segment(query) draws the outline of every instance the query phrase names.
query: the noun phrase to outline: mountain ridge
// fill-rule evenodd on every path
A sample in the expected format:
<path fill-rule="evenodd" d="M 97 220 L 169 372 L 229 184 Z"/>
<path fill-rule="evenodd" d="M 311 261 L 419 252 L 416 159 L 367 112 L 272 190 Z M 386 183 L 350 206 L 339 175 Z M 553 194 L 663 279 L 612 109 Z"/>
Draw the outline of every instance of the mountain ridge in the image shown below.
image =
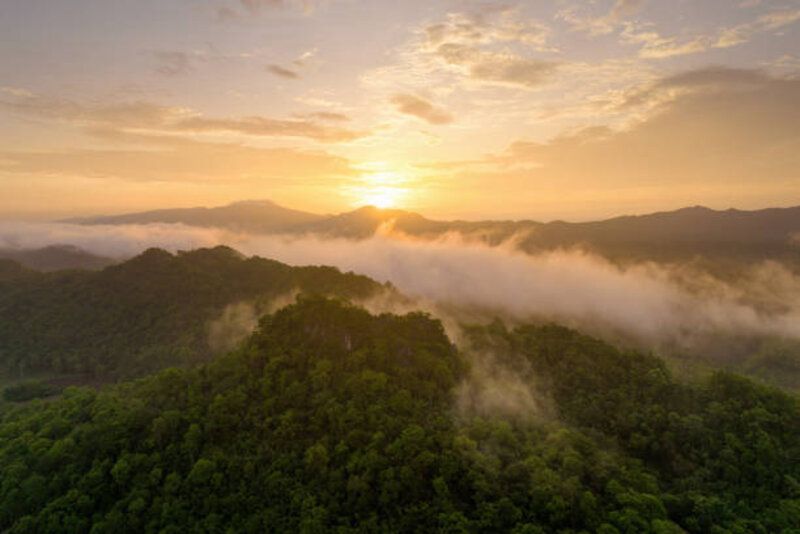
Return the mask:
<path fill-rule="evenodd" d="M 237 203 L 218 208 L 190 208 L 183 210 L 162 210 L 107 217 L 72 219 L 77 224 L 139 224 L 179 222 L 190 225 L 221 228 L 258 234 L 319 235 L 330 238 L 367 239 L 389 225 L 393 231 L 419 238 L 437 238 L 449 233 L 457 233 L 493 246 L 512 239 L 521 250 L 532 253 L 562 249 L 581 248 L 614 260 L 675 261 L 699 257 L 755 260 L 774 259 L 798 262 L 797 238 L 800 234 L 800 206 L 754 210 L 714 210 L 700 205 L 639 215 L 623 215 L 607 219 L 585 222 L 516 220 L 452 221 L 430 219 L 418 213 L 397 209 L 384 209 L 368 206 L 334 215 L 316 215 L 289 209 L 268 201 Z M 226 217 L 214 216 L 222 212 Z"/>
<path fill-rule="evenodd" d="M 72 218 L 59 221 L 76 224 L 123 224 L 134 223 L 147 224 L 157 222 L 169 223 L 176 222 L 192 225 L 199 222 L 193 219 L 202 214 L 209 215 L 209 221 L 201 221 L 204 226 L 212 226 L 215 214 L 239 212 L 256 217 L 276 217 L 276 213 L 292 213 L 299 220 L 280 225 L 294 230 L 303 229 L 307 223 L 313 229 L 325 221 L 357 220 L 386 222 L 393 220 L 408 220 L 426 224 L 457 226 L 494 225 L 576 226 L 577 227 L 608 224 L 625 221 L 639 221 L 651 219 L 666 220 L 682 217 L 704 217 L 745 219 L 762 216 L 788 216 L 797 219 L 797 225 L 800 230 L 800 206 L 774 207 L 746 210 L 736 208 L 716 209 L 700 205 L 688 206 L 671 210 L 664 210 L 639 214 L 625 214 L 589 221 L 570 221 L 559 219 L 544 222 L 532 219 L 487 219 L 475 220 L 453 219 L 433 219 L 416 212 L 395 208 L 383 208 L 367 205 L 352 210 L 334 214 L 319 214 L 285 207 L 270 200 L 243 200 L 215 207 L 170 208 L 110 215 L 103 215 Z"/>

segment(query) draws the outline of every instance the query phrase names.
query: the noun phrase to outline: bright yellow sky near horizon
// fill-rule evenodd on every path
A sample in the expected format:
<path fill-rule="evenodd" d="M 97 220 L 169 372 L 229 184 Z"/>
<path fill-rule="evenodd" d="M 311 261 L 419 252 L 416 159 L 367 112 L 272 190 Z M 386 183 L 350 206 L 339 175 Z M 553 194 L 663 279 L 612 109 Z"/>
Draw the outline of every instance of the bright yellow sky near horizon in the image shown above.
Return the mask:
<path fill-rule="evenodd" d="M 248 199 L 269 199 L 293 208 L 324 213 L 345 211 L 365 204 L 408 209 L 436 218 L 516 218 L 581 220 L 696 205 L 748 208 L 800 204 L 800 0 L 598 0 L 594 1 L 344 0 L 3 0 L 0 4 L 0 217 L 37 219 L 171 207 L 210 206 Z"/>

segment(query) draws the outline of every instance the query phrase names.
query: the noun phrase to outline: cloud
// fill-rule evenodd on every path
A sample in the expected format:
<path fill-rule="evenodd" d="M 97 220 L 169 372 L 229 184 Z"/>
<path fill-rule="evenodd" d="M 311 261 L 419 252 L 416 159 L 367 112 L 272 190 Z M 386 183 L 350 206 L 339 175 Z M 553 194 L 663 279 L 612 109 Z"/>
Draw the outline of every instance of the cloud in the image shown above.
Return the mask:
<path fill-rule="evenodd" d="M 350 141 L 367 135 L 363 132 L 325 125 L 305 119 L 273 119 L 257 116 L 232 119 L 217 119 L 198 116 L 186 118 L 169 125 L 169 130 L 188 132 L 215 132 L 224 131 L 240 133 L 254 136 L 303 137 L 323 142 L 339 142 Z"/>
<path fill-rule="evenodd" d="M 721 30 L 713 46 L 717 48 L 726 48 L 747 42 L 756 34 L 764 32 L 777 30 L 794 23 L 800 20 L 800 9 L 792 10 L 779 10 L 764 14 L 751 22 L 728 28 Z"/>
<path fill-rule="evenodd" d="M 558 13 L 557 17 L 567 23 L 573 31 L 579 31 L 594 36 L 611 34 L 627 19 L 638 13 L 645 4 L 645 0 L 616 0 L 609 10 L 604 15 L 598 16 L 585 15 L 580 12 L 582 6 L 576 5 L 565 8 Z"/>
<path fill-rule="evenodd" d="M 295 9 L 300 11 L 305 14 L 312 14 L 319 6 L 332 2 L 333 0 L 235 0 L 229 5 L 217 6 L 216 11 L 218 20 L 223 21 L 239 19 L 246 15 L 254 16 L 266 11 L 280 9 Z"/>
<path fill-rule="evenodd" d="M 623 43 L 640 44 L 639 57 L 653 59 L 660 59 L 704 52 L 711 49 L 728 48 L 749 42 L 755 35 L 781 29 L 800 20 L 800 8 L 791 10 L 775 10 L 761 15 L 752 21 L 731 27 L 723 27 L 713 33 L 696 35 L 686 37 L 664 36 L 652 28 L 653 24 L 645 24 L 625 23 L 621 35 Z"/>
<path fill-rule="evenodd" d="M 531 88 L 539 86 L 547 82 L 557 67 L 557 63 L 523 58 L 508 54 L 490 54 L 484 53 L 479 56 L 477 60 L 470 65 L 470 77 L 480 80 L 503 83 Z"/>
<path fill-rule="evenodd" d="M 11 98 L 0 99 L 0 108 L 15 114 L 68 122 L 84 125 L 96 125 L 117 126 L 121 128 L 135 128 L 160 127 L 169 122 L 191 114 L 187 109 L 162 106 L 148 102 L 138 101 L 104 104 L 86 104 L 62 98 L 50 97 L 32 93 L 15 95 Z"/>
<path fill-rule="evenodd" d="M 495 5 L 470 13 L 450 13 L 441 21 L 423 25 L 415 30 L 413 39 L 401 47 L 399 56 L 401 64 L 378 69 L 364 77 L 367 81 L 392 87 L 393 93 L 399 85 L 429 89 L 432 80 L 445 84 L 463 83 L 497 85 L 529 89 L 537 88 L 548 82 L 558 66 L 558 62 L 539 58 L 555 51 L 548 43 L 550 28 L 535 20 L 526 18 L 517 10 Z"/>
<path fill-rule="evenodd" d="M 535 20 L 524 20 L 518 10 L 502 7 L 497 9 L 485 9 L 481 11 L 470 13 L 451 13 L 447 15 L 444 21 L 424 26 L 421 32 L 428 46 L 434 47 L 444 43 L 453 43 L 475 45 L 486 45 L 494 43 L 517 43 L 537 49 L 547 50 L 547 40 L 550 35 L 550 28 Z"/>
<path fill-rule="evenodd" d="M 313 60 L 317 53 L 317 49 L 313 49 L 305 52 L 291 62 L 293 66 L 292 68 L 287 67 L 277 64 L 271 64 L 266 67 L 268 71 L 277 76 L 289 79 L 297 79 L 301 77 L 299 70 L 305 68 Z"/>
<path fill-rule="evenodd" d="M 520 140 L 511 144 L 505 152 L 455 167 L 449 171 L 448 181 L 460 184 L 464 195 L 473 194 L 477 198 L 492 198 L 499 189 L 516 191 L 525 201 L 525 210 L 546 209 L 548 204 L 557 203 L 563 207 L 572 201 L 585 207 L 592 202 L 614 202 L 619 210 L 627 205 L 655 206 L 666 197 L 676 202 L 705 202 L 717 205 L 752 203 L 754 198 L 768 199 L 785 198 L 787 202 L 798 201 L 797 183 L 800 179 L 800 80 L 777 78 L 756 70 L 709 67 L 668 76 L 630 92 L 621 99 L 619 112 L 631 117 L 627 125 L 616 128 L 604 126 L 589 127 L 566 133 L 545 142 Z M 445 166 L 436 171 L 435 177 L 448 172 Z"/>
<path fill-rule="evenodd" d="M 306 119 L 278 119 L 259 116 L 232 118 L 222 118 L 208 117 L 190 109 L 166 106 L 140 101 L 107 104 L 85 103 L 37 95 L 10 96 L 12 98 L 0 99 L 0 108 L 17 114 L 67 122 L 86 128 L 102 128 L 120 130 L 143 129 L 165 133 L 231 132 L 260 137 L 291 137 L 306 138 L 321 142 L 332 143 L 349 141 L 365 136 L 365 132 L 336 127 Z"/>
<path fill-rule="evenodd" d="M 514 10 L 500 10 L 499 18 L 496 13 L 460 14 L 450 14 L 444 22 L 428 26 L 423 29 L 424 40 L 421 47 L 423 53 L 432 54 L 448 65 L 461 68 L 463 74 L 474 80 L 533 88 L 545 83 L 558 66 L 555 62 L 529 58 L 510 51 L 497 51 L 489 48 L 494 44 L 508 42 L 526 46 L 539 51 L 545 50 L 546 41 L 549 31 L 545 26 L 535 21 L 518 21 L 518 13 Z"/>
<path fill-rule="evenodd" d="M 430 102 L 420 97 L 409 94 L 397 94 L 392 97 L 391 101 L 401 113 L 413 116 L 435 125 L 447 124 L 453 122 L 453 117 L 444 110 L 434 105 Z"/>
<path fill-rule="evenodd" d="M 286 68 L 276 64 L 271 64 L 266 67 L 268 71 L 277 76 L 288 79 L 297 79 L 301 76 L 296 71 Z"/>
<path fill-rule="evenodd" d="M 282 7 L 287 3 L 283 0 L 240 0 L 241 5 L 245 7 L 248 11 L 252 12 L 256 12 L 264 8 L 269 8 Z"/>
<path fill-rule="evenodd" d="M 680 72 L 662 78 L 644 87 L 630 92 L 620 105 L 625 108 L 646 105 L 657 105 L 689 93 L 709 92 L 725 92 L 743 90 L 756 90 L 779 80 L 771 78 L 768 74 L 760 70 L 750 69 L 740 69 L 716 66 Z"/>
<path fill-rule="evenodd" d="M 558 13 L 556 17 L 567 23 L 572 30 L 586 33 L 593 36 L 613 34 L 619 30 L 622 43 L 639 45 L 638 55 L 642 58 L 651 59 L 660 59 L 700 53 L 716 48 L 727 48 L 748 42 L 757 34 L 781 29 L 800 20 L 800 9 L 776 9 L 758 16 L 749 22 L 730 27 L 723 27 L 710 32 L 697 34 L 665 35 L 658 31 L 652 22 L 642 22 L 630 19 L 645 5 L 644 0 L 616 0 L 609 11 L 599 17 L 585 14 L 586 4 L 579 4 L 565 8 Z M 741 7 L 756 7 L 759 2 L 744 2 Z"/>
<path fill-rule="evenodd" d="M 304 66 L 314 59 L 317 54 L 318 50 L 315 48 L 305 52 L 295 59 L 294 59 L 292 63 L 299 67 L 303 67 Z"/>
<path fill-rule="evenodd" d="M 326 121 L 335 122 L 346 122 L 352 119 L 347 115 L 342 113 L 326 111 L 319 111 L 317 112 L 313 112 L 300 115 L 298 116 L 305 117 Z"/>
<path fill-rule="evenodd" d="M 621 267 L 595 256 L 571 250 L 532 255 L 520 252 L 510 242 L 494 247 L 453 235 L 426 241 L 385 233 L 360 241 L 314 237 L 256 236 L 176 225 L 82 226 L 63 224 L 0 223 L 0 242 L 22 247 L 37 247 L 55 243 L 70 243 L 97 254 L 118 258 L 157 245 L 172 251 L 225 243 L 247 254 L 256 254 L 295 265 L 324 264 L 368 275 L 380 281 L 388 281 L 409 297 L 480 313 L 485 317 L 499 316 L 521 320 L 552 320 L 610 336 L 619 335 L 648 344 L 676 344 L 687 347 L 708 335 L 778 335 L 800 339 L 800 278 L 775 263 L 756 266 L 737 286 L 695 276 L 691 290 L 675 280 L 681 277 L 674 269 L 646 263 Z M 770 312 L 745 302 L 747 293 L 778 300 L 781 305 Z"/>
<path fill-rule="evenodd" d="M 207 326 L 207 335 L 208 345 L 214 353 L 223 353 L 232 350 L 255 330 L 258 324 L 259 316 L 254 304 L 243 302 L 227 305 L 219 317 L 211 321 Z"/>
<path fill-rule="evenodd" d="M 643 30 L 639 25 L 631 24 L 626 24 L 625 29 L 622 33 L 622 39 L 624 43 L 641 45 L 638 54 L 641 58 L 660 59 L 702 52 L 708 49 L 711 45 L 713 38 L 706 36 L 698 36 L 682 40 L 676 37 L 665 37 L 653 30 Z"/>
<path fill-rule="evenodd" d="M 644 0 L 616 0 L 616 1 L 608 15 L 613 19 L 616 20 L 629 17 L 638 12 L 644 5 Z"/>
<path fill-rule="evenodd" d="M 484 51 L 474 47 L 455 43 L 447 42 L 438 46 L 435 51 L 435 55 L 449 65 L 460 67 L 467 76 L 474 80 L 531 88 L 536 88 L 547 82 L 558 67 L 556 62 L 526 58 L 510 53 Z"/>
<path fill-rule="evenodd" d="M 548 417 L 551 413 L 550 404 L 536 386 L 533 372 L 528 361 L 523 358 L 509 358 L 508 353 L 502 358 L 491 352 L 484 350 L 477 350 L 467 345 L 459 348 L 470 361 L 468 374 L 461 382 L 455 391 L 455 402 L 459 415 L 466 416 L 520 418 L 527 419 Z"/>
<path fill-rule="evenodd" d="M 94 135 L 129 144 L 139 144 L 144 146 L 112 150 L 78 149 L 27 151 L 0 151 L 0 172 L 23 175 L 64 176 L 78 176 L 96 178 L 113 178 L 131 181 L 178 182 L 208 182 L 233 183 L 245 181 L 266 182 L 274 184 L 278 181 L 303 181 L 308 184 L 317 181 L 358 174 L 346 159 L 323 152 L 298 150 L 287 148 L 259 148 L 236 144 L 202 142 L 166 136 L 152 136 L 121 133 L 115 130 L 97 130 Z"/>
<path fill-rule="evenodd" d="M 160 74 L 167 76 L 185 75 L 193 71 L 193 57 L 189 54 L 179 51 L 154 51 L 153 55 L 157 63 L 155 67 L 155 71 Z"/>
<path fill-rule="evenodd" d="M 591 129 L 559 138 L 547 144 L 527 143 L 517 144 L 512 157 L 527 158 L 562 176 L 590 173 L 593 180 L 602 182 L 645 181 L 715 183 L 756 182 L 797 179 L 800 165 L 800 137 L 796 132 L 800 120 L 800 81 L 773 78 L 757 71 L 716 67 L 686 72 L 665 78 L 632 97 L 635 104 L 655 106 L 647 118 L 625 130 Z"/>
<path fill-rule="evenodd" d="M 134 256 L 151 247 L 163 248 L 172 252 L 213 246 L 229 238 L 223 231 L 203 229 L 177 224 L 128 225 L 124 226 L 85 226 L 63 223 L 39 223 L 4 221 L 0 223 L 0 247 L 21 248 L 41 248 L 52 244 L 74 243 L 78 248 L 97 253 L 102 250 L 107 256 L 116 259 L 124 259 Z"/>

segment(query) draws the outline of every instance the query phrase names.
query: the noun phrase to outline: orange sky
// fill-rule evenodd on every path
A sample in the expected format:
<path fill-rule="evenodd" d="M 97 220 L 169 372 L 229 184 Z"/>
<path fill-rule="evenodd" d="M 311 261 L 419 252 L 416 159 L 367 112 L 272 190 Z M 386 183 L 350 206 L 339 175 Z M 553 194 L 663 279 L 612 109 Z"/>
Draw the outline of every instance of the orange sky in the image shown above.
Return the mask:
<path fill-rule="evenodd" d="M 268 198 L 298 209 L 335 213 L 365 204 L 404 207 L 433 217 L 567 219 L 578 220 L 702 204 L 718 208 L 800 204 L 800 1 L 683 0 L 669 3 L 643 0 L 516 2 L 345 0 L 73 0 L 5 0 L 0 11 L 0 217 L 45 218 L 168 207 L 224 204 L 235 200 Z"/>

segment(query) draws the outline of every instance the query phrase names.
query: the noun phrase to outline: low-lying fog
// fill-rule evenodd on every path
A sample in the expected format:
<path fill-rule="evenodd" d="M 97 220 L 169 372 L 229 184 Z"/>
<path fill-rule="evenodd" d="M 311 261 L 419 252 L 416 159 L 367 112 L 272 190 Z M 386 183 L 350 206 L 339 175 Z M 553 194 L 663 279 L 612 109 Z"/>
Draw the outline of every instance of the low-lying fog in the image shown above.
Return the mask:
<path fill-rule="evenodd" d="M 248 255 L 258 255 L 295 265 L 318 264 L 331 265 L 392 283 L 404 294 L 430 302 L 487 310 L 517 319 L 546 318 L 595 331 L 602 329 L 647 342 L 689 345 L 696 336 L 709 333 L 744 335 L 775 335 L 800 339 L 800 279 L 778 263 L 766 262 L 756 266 L 736 284 L 725 283 L 684 266 L 663 266 L 650 263 L 620 267 L 602 258 L 579 251 L 558 251 L 532 256 L 516 250 L 512 241 L 493 247 L 452 235 L 426 242 L 384 230 L 366 240 L 325 239 L 313 236 L 297 237 L 237 234 L 227 231 L 166 224 L 115 226 L 89 226 L 41 223 L 1 223 L 0 246 L 36 248 L 52 244 L 71 244 L 96 254 L 118 258 L 130 257 L 151 246 L 174 251 L 226 244 Z M 770 308 L 749 303 L 743 296 L 757 295 Z M 679 282 L 691 278 L 691 284 Z"/>

